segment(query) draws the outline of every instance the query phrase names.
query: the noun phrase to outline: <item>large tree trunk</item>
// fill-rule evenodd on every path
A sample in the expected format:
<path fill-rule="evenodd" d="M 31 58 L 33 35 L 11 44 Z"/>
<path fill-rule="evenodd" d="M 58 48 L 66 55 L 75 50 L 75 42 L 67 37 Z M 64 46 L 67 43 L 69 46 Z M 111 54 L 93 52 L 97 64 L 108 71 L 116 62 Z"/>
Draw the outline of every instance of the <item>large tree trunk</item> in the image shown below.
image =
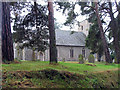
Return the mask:
<path fill-rule="evenodd" d="M 50 39 L 49 37 L 50 41 L 50 63 L 57 63 L 57 53 L 56 44 L 55 33 L 54 22 L 53 9 L 53 2 L 49 2 L 49 0 L 48 1 L 48 6 L 49 14 L 48 18 L 49 24 L 49 31 Z"/>
<path fill-rule="evenodd" d="M 113 35 L 113 43 L 115 50 L 115 54 L 117 59 L 117 63 L 120 63 L 120 50 L 118 36 L 118 28 L 119 28 L 117 23 L 114 17 L 114 15 L 112 9 L 112 5 L 110 1 L 109 3 L 110 11 L 109 12 L 111 20 L 111 27 Z"/>
<path fill-rule="evenodd" d="M 110 53 L 108 47 L 108 45 L 106 41 L 104 32 L 100 18 L 100 15 L 99 14 L 97 2 L 95 2 L 95 9 L 98 22 L 99 27 L 101 34 L 102 41 L 105 54 L 106 62 L 108 63 L 112 63 L 112 58 L 111 60 Z"/>
<path fill-rule="evenodd" d="M 2 62 L 2 16 L 0 18 L 0 65 Z M 2 4 L 0 1 L 0 15 L 2 15 Z"/>
<path fill-rule="evenodd" d="M 10 18 L 10 7 L 8 2 L 2 2 L 2 8 L 3 12 L 1 16 L 2 16 L 2 58 L 4 62 L 5 60 L 8 61 L 13 61 L 14 59 L 13 44 L 11 31 Z"/>
<path fill-rule="evenodd" d="M 101 62 L 101 57 L 102 57 L 98 52 L 97 55 L 98 62 Z"/>

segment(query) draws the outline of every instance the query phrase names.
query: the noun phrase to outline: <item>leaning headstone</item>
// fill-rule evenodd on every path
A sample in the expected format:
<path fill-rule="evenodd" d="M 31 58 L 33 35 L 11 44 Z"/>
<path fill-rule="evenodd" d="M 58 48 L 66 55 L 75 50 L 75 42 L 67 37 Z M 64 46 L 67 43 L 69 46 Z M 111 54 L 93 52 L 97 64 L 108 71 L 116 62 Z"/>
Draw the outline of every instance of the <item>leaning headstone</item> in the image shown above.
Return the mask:
<path fill-rule="evenodd" d="M 65 62 L 65 58 L 64 59 L 63 57 L 62 62 Z"/>
<path fill-rule="evenodd" d="M 84 63 L 84 59 L 82 54 L 80 54 L 78 60 L 79 58 L 79 63 L 82 64 Z"/>
<path fill-rule="evenodd" d="M 33 56 L 31 55 L 33 55 L 33 51 L 31 49 L 25 48 L 23 50 L 23 60 L 31 60 L 29 61 L 33 60 Z"/>
<path fill-rule="evenodd" d="M 94 58 L 93 54 L 90 54 L 88 58 L 88 62 L 90 63 L 94 63 L 95 62 L 95 58 Z"/>

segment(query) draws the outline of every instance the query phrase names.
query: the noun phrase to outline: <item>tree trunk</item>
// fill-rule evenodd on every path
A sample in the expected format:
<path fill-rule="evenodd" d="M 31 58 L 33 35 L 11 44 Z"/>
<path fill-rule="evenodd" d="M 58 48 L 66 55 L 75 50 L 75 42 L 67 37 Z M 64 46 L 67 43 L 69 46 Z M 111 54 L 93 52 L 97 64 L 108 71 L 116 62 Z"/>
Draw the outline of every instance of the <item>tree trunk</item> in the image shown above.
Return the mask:
<path fill-rule="evenodd" d="M 56 44 L 55 33 L 54 22 L 53 9 L 53 2 L 49 2 L 49 0 L 48 1 L 48 7 L 49 13 L 48 17 L 49 25 L 49 31 L 50 39 L 49 37 L 50 41 L 50 63 L 57 63 L 57 53 Z"/>
<path fill-rule="evenodd" d="M 120 50 L 118 36 L 118 25 L 114 17 L 114 15 L 112 11 L 112 6 L 111 2 L 109 2 L 109 6 L 110 10 L 109 13 L 111 20 L 111 28 L 113 35 L 113 43 L 115 50 L 115 54 L 117 59 L 117 63 L 120 63 Z"/>
<path fill-rule="evenodd" d="M 35 50 L 33 50 L 32 53 L 32 61 L 35 61 L 36 60 L 35 56 L 36 58 Z"/>
<path fill-rule="evenodd" d="M 36 31 L 38 27 L 37 24 L 37 5 L 36 0 L 34 0 L 34 4 L 35 14 L 35 21 Z"/>
<path fill-rule="evenodd" d="M 101 62 L 101 56 L 98 52 L 97 55 L 98 62 Z"/>
<path fill-rule="evenodd" d="M 0 18 L 0 65 L 2 62 L 2 16 Z M 2 2 L 0 2 L 0 15 L 2 15 L 2 6 Z"/>
<path fill-rule="evenodd" d="M 13 45 L 12 36 L 11 30 L 10 19 L 10 7 L 8 2 L 2 2 L 2 12 L 3 10 L 1 17 L 2 15 L 2 57 L 3 61 L 13 61 L 14 59 Z"/>
<path fill-rule="evenodd" d="M 97 2 L 95 2 L 95 9 L 98 22 L 99 28 L 101 33 L 101 37 L 102 41 L 105 54 L 106 62 L 108 63 L 112 63 L 112 58 L 111 60 L 110 53 L 108 47 L 108 45 L 106 41 L 105 36 L 102 25 L 99 14 Z"/>

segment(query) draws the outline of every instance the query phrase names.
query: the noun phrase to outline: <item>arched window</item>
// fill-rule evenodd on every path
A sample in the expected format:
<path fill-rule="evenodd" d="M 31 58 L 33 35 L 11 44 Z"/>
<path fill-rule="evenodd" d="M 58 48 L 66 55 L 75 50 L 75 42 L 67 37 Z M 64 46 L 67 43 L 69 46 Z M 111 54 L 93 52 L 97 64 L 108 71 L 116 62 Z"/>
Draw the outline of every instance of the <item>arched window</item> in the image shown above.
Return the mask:
<path fill-rule="evenodd" d="M 74 53 L 73 49 L 70 49 L 70 58 L 73 58 L 74 57 Z"/>
<path fill-rule="evenodd" d="M 83 47 L 82 52 L 83 57 L 85 57 L 85 47 L 84 49 Z"/>
<path fill-rule="evenodd" d="M 81 30 L 83 30 L 83 26 L 81 24 Z"/>

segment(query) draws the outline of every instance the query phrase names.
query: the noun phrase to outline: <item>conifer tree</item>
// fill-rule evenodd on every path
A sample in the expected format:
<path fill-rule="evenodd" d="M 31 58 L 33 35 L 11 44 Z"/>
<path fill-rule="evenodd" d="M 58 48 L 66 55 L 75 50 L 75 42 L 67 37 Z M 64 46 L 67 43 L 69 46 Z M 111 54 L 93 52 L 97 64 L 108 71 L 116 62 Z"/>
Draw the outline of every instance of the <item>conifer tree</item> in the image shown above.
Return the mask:
<path fill-rule="evenodd" d="M 57 52 L 56 45 L 55 32 L 54 22 L 54 18 L 53 14 L 54 16 L 53 11 L 53 2 L 49 2 L 49 0 L 48 1 L 48 7 L 49 13 L 48 17 L 49 25 L 49 29 L 50 39 L 49 37 L 50 41 L 50 64 L 55 63 L 57 63 Z"/>
<path fill-rule="evenodd" d="M 2 58 L 3 62 L 8 61 L 13 61 L 14 59 L 13 43 L 12 38 L 11 28 L 10 19 L 10 7 L 9 2 L 2 2 L 2 16 L 1 14 L 2 18 Z"/>
<path fill-rule="evenodd" d="M 31 11 L 24 17 L 22 17 L 18 15 L 16 15 L 14 26 L 13 28 L 15 32 L 13 33 L 14 41 L 17 42 L 22 43 L 21 48 L 22 48 L 26 47 L 31 49 L 35 51 L 35 50 L 40 51 L 45 51 L 47 49 L 48 45 L 48 36 L 49 38 L 48 31 L 48 18 L 47 18 L 48 16 L 46 14 L 47 8 L 41 5 L 38 5 L 35 1 L 33 6 L 32 4 L 31 7 Z"/>
<path fill-rule="evenodd" d="M 84 15 L 88 14 L 89 15 L 89 19 L 94 17 L 94 15 L 97 19 L 98 21 L 99 19 L 98 27 L 99 25 L 99 29 L 101 36 L 100 35 L 103 46 L 104 45 L 103 49 L 104 47 L 105 58 L 106 56 L 106 62 L 111 63 L 112 60 L 111 59 L 110 54 L 107 43 L 103 29 L 102 24 L 102 19 L 97 17 L 99 16 L 99 12 L 96 10 L 94 2 L 78 2 L 70 4 L 69 2 L 65 3 L 60 3 L 62 2 L 58 3 L 58 5 L 61 7 L 59 8 L 63 8 L 63 12 L 64 11 L 68 10 L 69 11 L 68 14 L 67 21 L 64 23 L 69 25 L 74 24 L 72 22 L 74 21 L 77 16 L 79 16 L 79 14 L 76 14 L 74 10 L 75 9 L 75 5 L 79 5 L 82 12 L 81 14 Z M 89 21 L 91 21 L 90 19 Z"/>

